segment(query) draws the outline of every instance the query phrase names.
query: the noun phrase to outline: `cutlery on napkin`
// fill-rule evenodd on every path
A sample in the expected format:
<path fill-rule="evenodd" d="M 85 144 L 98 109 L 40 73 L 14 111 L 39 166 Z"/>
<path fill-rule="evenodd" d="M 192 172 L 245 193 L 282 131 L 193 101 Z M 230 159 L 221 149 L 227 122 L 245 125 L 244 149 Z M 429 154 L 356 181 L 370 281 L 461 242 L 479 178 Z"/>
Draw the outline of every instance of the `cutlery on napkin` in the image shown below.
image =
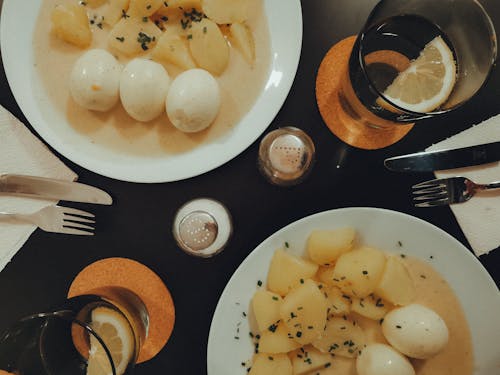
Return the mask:
<path fill-rule="evenodd" d="M 460 226 L 476 255 L 480 256 L 500 247 L 500 192 L 483 192 L 467 202 L 450 206 Z M 426 149 L 426 151 L 433 151 L 441 149 L 464 147 L 484 143 L 500 141 L 500 115 L 497 115 L 454 136 L 449 138 Z M 435 172 L 436 178 L 443 178 L 455 176 L 461 176 L 469 178 L 479 183 L 486 183 L 500 180 L 500 162 L 483 165 Z"/>
<path fill-rule="evenodd" d="M 37 138 L 31 133 L 27 127 L 4 108 L 0 105 L 0 173 L 11 173 L 38 176 L 72 181 L 76 180 L 77 175 L 67 167 Z M 1 224 L 0 229 L 0 272 L 23 245 L 37 227 L 30 224 Z M 0 211 L 30 213 L 56 203 L 57 201 L 33 199 L 0 195 Z"/>

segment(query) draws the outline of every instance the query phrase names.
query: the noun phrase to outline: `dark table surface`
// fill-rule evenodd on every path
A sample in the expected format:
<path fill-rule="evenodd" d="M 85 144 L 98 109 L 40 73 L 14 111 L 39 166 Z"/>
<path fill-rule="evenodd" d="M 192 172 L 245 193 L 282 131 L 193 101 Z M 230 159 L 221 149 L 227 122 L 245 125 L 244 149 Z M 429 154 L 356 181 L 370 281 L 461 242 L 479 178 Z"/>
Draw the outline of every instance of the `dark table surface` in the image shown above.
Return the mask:
<path fill-rule="evenodd" d="M 372 0 L 302 0 L 304 31 L 301 59 L 294 84 L 286 101 L 267 131 L 286 125 L 295 125 L 310 134 L 316 145 L 317 161 L 309 178 L 300 185 L 289 188 L 275 187 L 266 182 L 256 168 L 258 141 L 230 162 L 206 174 L 180 182 L 161 184 L 134 184 L 114 180 L 89 172 L 61 156 L 63 161 L 79 175 L 79 181 L 100 187 L 110 192 L 116 202 L 110 207 L 96 206 L 91 208 L 98 218 L 96 237 L 84 237 L 50 234 L 37 230 L 0 275 L 0 331 L 19 318 L 51 307 L 62 301 L 73 278 L 85 266 L 99 259 L 118 256 L 138 260 L 152 269 L 165 281 L 175 300 L 177 319 L 172 338 L 158 356 L 136 368 L 136 374 L 170 373 L 193 374 L 206 373 L 206 349 L 210 322 L 220 294 L 234 271 L 248 254 L 263 240 L 277 230 L 296 220 L 321 211 L 342 207 L 361 206 L 386 208 L 415 216 L 436 225 L 470 248 L 449 207 L 418 209 L 412 206 L 409 193 L 411 185 L 434 177 L 430 174 L 399 174 L 387 171 L 382 164 L 386 157 L 419 151 L 500 112 L 500 70 L 495 69 L 486 87 L 465 106 L 442 118 L 425 121 L 417 126 L 399 143 L 382 150 L 366 151 L 347 146 L 330 133 L 320 117 L 314 94 L 316 72 L 323 56 L 334 43 L 347 36 L 357 33 L 376 1 Z M 202 196 L 218 199 L 226 205 L 233 216 L 235 232 L 226 250 L 215 258 L 206 260 L 190 257 L 176 247 L 171 231 L 171 224 L 176 210 L 188 200 Z M 0 78 L 0 103 L 28 125 L 9 88 L 2 68 Z M 479 259 L 500 286 L 500 250 Z M 493 0 L 483 2 L 500 30 L 500 6 Z M 89 208 L 83 205 L 71 204 L 75 207 Z"/>

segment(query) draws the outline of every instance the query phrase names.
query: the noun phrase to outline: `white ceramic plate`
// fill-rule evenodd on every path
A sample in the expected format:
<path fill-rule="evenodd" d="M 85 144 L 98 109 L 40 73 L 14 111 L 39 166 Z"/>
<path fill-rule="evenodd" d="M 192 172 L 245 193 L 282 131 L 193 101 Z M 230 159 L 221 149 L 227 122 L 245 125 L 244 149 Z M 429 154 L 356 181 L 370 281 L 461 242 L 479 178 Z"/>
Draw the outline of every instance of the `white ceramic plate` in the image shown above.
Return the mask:
<path fill-rule="evenodd" d="M 244 375 L 247 369 L 240 364 L 251 358 L 254 348 L 248 333 L 249 329 L 248 321 L 243 315 L 249 308 L 250 300 L 256 290 L 257 280 L 266 280 L 270 261 L 275 250 L 283 246 L 285 241 L 290 244 L 290 251 L 302 255 L 308 234 L 314 229 L 324 229 L 347 226 L 355 227 L 362 242 L 394 253 L 404 253 L 426 260 L 433 256 L 432 264 L 449 283 L 461 302 L 471 330 L 476 368 L 475 375 L 490 375 L 498 373 L 500 362 L 498 347 L 498 338 L 500 334 L 499 314 L 500 308 L 500 294 L 494 282 L 480 263 L 462 244 L 445 232 L 434 226 L 417 218 L 393 211 L 371 208 L 347 208 L 328 211 L 304 218 L 289 225 L 272 235 L 259 245 L 245 260 L 233 275 L 221 296 L 214 315 L 209 335 L 207 359 L 208 375 Z M 236 341 L 235 336 L 241 337 Z"/>
<path fill-rule="evenodd" d="M 292 85 L 298 65 L 302 41 L 302 16 L 300 0 L 264 0 L 271 38 L 271 54 L 272 60 L 270 70 L 265 88 L 250 111 L 227 136 L 183 154 L 161 157 L 141 157 L 119 153 L 93 143 L 84 135 L 77 133 L 71 126 L 67 125 L 65 115 L 48 107 L 42 112 L 42 106 L 50 106 L 45 97 L 44 90 L 33 66 L 32 36 L 41 0 L 4 0 L 0 25 L 1 49 L 4 67 L 10 86 L 18 104 L 26 117 L 39 135 L 50 145 L 64 156 L 83 167 L 100 174 L 120 180 L 145 183 L 174 181 L 196 176 L 211 170 L 229 161 L 250 146 L 265 130 L 279 111 Z"/>

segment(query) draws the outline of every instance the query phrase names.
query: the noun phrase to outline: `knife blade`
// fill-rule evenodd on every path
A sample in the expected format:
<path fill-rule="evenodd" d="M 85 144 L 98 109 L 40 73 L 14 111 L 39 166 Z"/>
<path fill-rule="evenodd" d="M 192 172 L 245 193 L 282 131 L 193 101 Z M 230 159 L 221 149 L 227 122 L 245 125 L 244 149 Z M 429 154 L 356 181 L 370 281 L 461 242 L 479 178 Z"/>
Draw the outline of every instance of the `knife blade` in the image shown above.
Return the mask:
<path fill-rule="evenodd" d="M 5 174 L 0 175 L 0 195 L 4 193 L 13 195 L 49 199 L 78 202 L 108 205 L 112 205 L 112 199 L 110 195 L 101 189 L 80 183 L 61 180 L 23 175 Z"/>
<path fill-rule="evenodd" d="M 384 161 L 384 165 L 388 170 L 403 172 L 426 172 L 474 166 L 490 163 L 500 160 L 500 141 L 484 144 L 461 148 L 440 150 L 429 152 L 421 152 L 405 155 L 389 158 Z"/>

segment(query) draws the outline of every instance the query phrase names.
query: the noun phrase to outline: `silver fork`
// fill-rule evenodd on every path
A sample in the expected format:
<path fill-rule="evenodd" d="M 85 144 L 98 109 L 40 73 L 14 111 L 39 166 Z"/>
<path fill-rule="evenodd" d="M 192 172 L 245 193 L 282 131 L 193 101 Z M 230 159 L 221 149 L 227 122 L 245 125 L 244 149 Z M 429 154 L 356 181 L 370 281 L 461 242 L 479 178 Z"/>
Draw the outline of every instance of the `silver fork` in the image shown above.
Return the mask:
<path fill-rule="evenodd" d="M 486 190 L 496 189 L 500 188 L 500 181 L 494 182 L 487 184 L 478 184 L 467 178 L 463 177 L 452 177 L 450 178 L 436 179 L 420 183 L 413 186 L 414 202 L 416 207 L 430 207 L 464 202 L 469 200 L 478 192 Z"/>
<path fill-rule="evenodd" d="M 95 223 L 93 214 L 80 210 L 56 205 L 46 207 L 32 214 L 20 214 L 0 212 L 0 221 L 7 222 L 21 222 L 34 224 L 44 231 L 58 233 L 80 235 L 93 235 L 94 226 L 88 225 Z"/>

